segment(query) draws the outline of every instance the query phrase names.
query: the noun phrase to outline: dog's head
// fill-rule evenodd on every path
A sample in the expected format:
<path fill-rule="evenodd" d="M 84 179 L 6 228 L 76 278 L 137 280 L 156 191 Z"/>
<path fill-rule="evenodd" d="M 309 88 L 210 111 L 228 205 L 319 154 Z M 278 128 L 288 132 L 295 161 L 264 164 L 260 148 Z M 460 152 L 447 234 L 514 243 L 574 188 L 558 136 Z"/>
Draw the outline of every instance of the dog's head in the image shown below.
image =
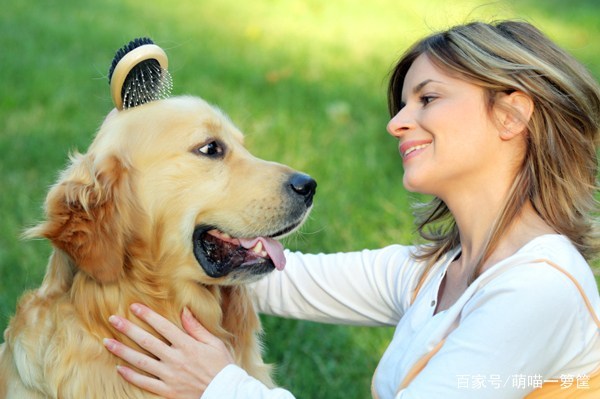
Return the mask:
<path fill-rule="evenodd" d="M 222 112 L 200 99 L 191 97 L 176 97 L 113 113 L 107 117 L 86 154 L 73 156 L 70 166 L 64 171 L 48 195 L 46 202 L 47 221 L 31 230 L 30 235 L 47 237 L 58 248 L 68 254 L 78 268 L 101 282 L 110 282 L 118 279 L 138 262 L 143 262 L 147 268 L 169 268 L 156 273 L 174 273 L 204 284 L 231 284 L 250 281 L 284 265 L 281 245 L 275 240 L 295 230 L 302 224 L 311 208 L 316 185 L 314 180 L 283 165 L 261 160 L 251 155 L 243 146 L 243 135 Z"/>

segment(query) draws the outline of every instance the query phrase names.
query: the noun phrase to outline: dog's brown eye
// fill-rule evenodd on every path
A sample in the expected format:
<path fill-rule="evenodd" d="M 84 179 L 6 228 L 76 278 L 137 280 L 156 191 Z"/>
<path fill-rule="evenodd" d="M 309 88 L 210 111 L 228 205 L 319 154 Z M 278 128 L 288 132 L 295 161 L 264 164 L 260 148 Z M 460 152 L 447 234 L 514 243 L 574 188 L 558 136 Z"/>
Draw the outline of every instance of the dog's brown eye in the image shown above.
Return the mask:
<path fill-rule="evenodd" d="M 212 157 L 222 157 L 224 154 L 224 147 L 219 142 L 215 140 L 216 141 L 211 141 L 201 146 L 196 148 L 195 152 L 201 155 Z"/>

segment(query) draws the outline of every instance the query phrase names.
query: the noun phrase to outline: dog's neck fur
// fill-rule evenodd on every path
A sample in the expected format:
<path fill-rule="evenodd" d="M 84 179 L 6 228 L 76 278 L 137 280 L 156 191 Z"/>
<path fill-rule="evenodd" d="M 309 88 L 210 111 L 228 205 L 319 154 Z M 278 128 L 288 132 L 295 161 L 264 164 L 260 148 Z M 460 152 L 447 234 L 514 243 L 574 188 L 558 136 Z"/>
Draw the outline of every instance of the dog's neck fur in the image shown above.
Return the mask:
<path fill-rule="evenodd" d="M 134 302 L 142 302 L 155 309 L 172 322 L 181 327 L 180 315 L 184 306 L 188 307 L 201 323 L 229 347 L 238 365 L 245 369 L 253 370 L 252 375 L 270 386 L 274 386 L 270 377 L 270 367 L 264 364 L 258 349 L 257 335 L 260 331 L 260 323 L 244 286 L 227 287 L 202 285 L 192 281 L 177 281 L 174 276 L 162 276 L 169 280 L 157 280 L 161 276 L 131 276 L 137 284 L 125 284 L 119 280 L 103 285 L 76 267 L 70 257 L 59 249 L 55 249 L 50 259 L 45 277 L 39 289 L 26 294 L 20 299 L 17 311 L 5 333 L 6 344 L 3 353 L 0 345 L 0 362 L 9 362 L 11 377 L 22 381 L 19 387 L 27 397 L 38 398 L 56 395 L 67 397 L 83 397 L 89 394 L 89 387 L 82 386 L 79 379 L 71 377 L 76 374 L 84 381 L 92 381 L 99 390 L 94 392 L 95 397 L 113 396 L 135 398 L 156 397 L 138 389 L 117 376 L 113 366 L 123 362 L 103 347 L 102 338 L 113 337 L 139 351 L 144 350 L 113 328 L 108 321 L 110 314 L 119 314 L 148 330 L 148 326 L 130 313 L 129 305 Z M 77 345 L 77 351 L 66 351 L 71 357 L 68 362 L 62 357 L 64 345 Z M 141 264 L 131 265 L 125 269 L 129 273 L 139 272 Z M 169 287 L 164 291 L 156 290 L 159 286 Z M 46 355 L 32 352 L 49 351 Z"/>
<path fill-rule="evenodd" d="M 108 321 L 109 316 L 115 314 L 125 317 L 147 330 L 151 331 L 148 326 L 133 315 L 128 306 L 135 302 L 142 303 L 153 309 L 161 309 L 163 316 L 181 328 L 181 313 L 186 305 L 198 319 L 202 323 L 210 329 L 213 334 L 224 340 L 229 341 L 231 333 L 223 328 L 224 311 L 232 291 L 245 295 L 246 291 L 244 287 L 231 287 L 209 286 L 190 281 L 176 281 L 175 277 L 162 275 L 156 271 L 158 266 L 136 257 L 131 257 L 123 269 L 124 274 L 131 275 L 110 283 L 101 283 L 86 273 L 78 270 L 69 257 L 60 250 L 55 250 L 48 267 L 48 272 L 39 290 L 50 295 L 55 295 L 62 292 L 76 310 L 77 314 L 85 328 L 96 334 L 99 340 L 106 337 L 114 337 L 134 347 L 138 346 L 113 328 Z M 134 284 L 122 284 L 125 279 L 137 282 Z M 213 312 L 206 312 L 210 308 Z"/>
<path fill-rule="evenodd" d="M 124 273 L 133 274 L 128 278 L 136 284 L 122 284 L 120 280 L 110 283 L 101 283 L 76 267 L 71 259 L 62 250 L 56 249 L 50 259 L 47 272 L 38 294 L 49 299 L 60 297 L 72 305 L 83 328 L 96 337 L 100 343 L 103 338 L 113 337 L 133 348 L 143 351 L 138 345 L 112 327 L 108 321 L 109 316 L 115 314 L 126 318 L 156 335 L 146 324 L 133 315 L 128 306 L 135 302 L 142 303 L 153 309 L 160 309 L 161 315 L 181 328 L 181 313 L 184 307 L 188 307 L 195 316 L 213 334 L 225 342 L 230 348 L 239 363 L 244 363 L 243 354 L 236 350 L 240 343 L 236 341 L 237 331 L 244 329 L 254 332 L 260 332 L 260 323 L 249 300 L 246 288 L 242 286 L 208 286 L 192 281 L 176 280 L 176 277 L 161 275 L 155 271 L 156 267 L 136 255 L 124 269 Z"/>

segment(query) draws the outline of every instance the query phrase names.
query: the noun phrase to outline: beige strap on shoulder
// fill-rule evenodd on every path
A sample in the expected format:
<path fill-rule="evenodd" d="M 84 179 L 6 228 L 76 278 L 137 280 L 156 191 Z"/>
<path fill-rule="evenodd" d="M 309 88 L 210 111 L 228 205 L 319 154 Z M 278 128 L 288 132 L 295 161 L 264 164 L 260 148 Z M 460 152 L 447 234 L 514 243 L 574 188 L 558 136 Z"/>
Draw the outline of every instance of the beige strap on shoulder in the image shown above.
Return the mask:
<path fill-rule="evenodd" d="M 600 367 L 590 374 L 587 387 L 577 389 L 573 387 L 567 389 L 558 382 L 545 383 L 542 387 L 534 391 L 525 398 L 530 399 L 548 399 L 552 398 L 556 399 L 569 398 L 585 399 L 600 398 Z M 418 374 L 424 369 L 428 362 L 441 348 L 446 340 L 444 339 L 434 347 L 431 351 L 416 362 L 413 366 L 400 385 L 397 392 L 407 387 Z M 556 269 L 568 277 L 574 284 L 580 293 L 589 312 L 593 320 L 600 330 L 600 322 L 587 296 L 578 281 L 568 272 L 550 260 L 544 259 L 537 259 L 532 263 L 544 263 Z"/>

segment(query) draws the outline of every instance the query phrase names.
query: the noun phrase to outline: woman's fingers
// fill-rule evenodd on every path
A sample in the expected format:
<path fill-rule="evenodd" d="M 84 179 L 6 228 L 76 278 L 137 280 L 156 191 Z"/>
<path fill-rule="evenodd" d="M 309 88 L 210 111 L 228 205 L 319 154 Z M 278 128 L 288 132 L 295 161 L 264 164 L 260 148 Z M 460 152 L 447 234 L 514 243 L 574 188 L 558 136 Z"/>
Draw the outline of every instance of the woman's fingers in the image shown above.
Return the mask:
<path fill-rule="evenodd" d="M 210 382 L 224 367 L 234 362 L 232 356 L 225 343 L 213 335 L 196 320 L 188 308 L 182 312 L 181 321 L 185 331 L 147 307 L 139 304 L 132 304 L 131 309 L 136 316 L 147 323 L 151 329 L 152 334 L 124 318 L 117 316 L 110 316 L 109 321 L 115 328 L 151 354 L 141 353 L 113 339 L 105 339 L 105 345 L 109 351 L 133 366 L 133 368 L 122 366 L 118 368 L 119 374 L 125 379 L 136 386 L 164 397 L 181 399 L 186 398 L 196 399 L 201 396 Z M 154 336 L 155 332 L 168 340 L 171 345 Z"/>
<path fill-rule="evenodd" d="M 168 345 L 148 332 L 128 320 L 114 315 L 109 317 L 109 321 L 113 327 L 124 334 L 135 342 L 141 347 L 160 358 L 164 357 L 169 347 Z"/>
<path fill-rule="evenodd" d="M 104 342 L 105 347 L 112 353 L 118 357 L 141 370 L 158 377 L 160 377 L 160 363 L 155 359 L 147 355 L 134 350 L 123 344 L 113 339 L 106 338 Z"/>
<path fill-rule="evenodd" d="M 147 391 L 157 394 L 157 395 L 166 397 L 169 390 L 165 383 L 158 379 L 146 376 L 142 374 L 138 373 L 131 369 L 127 367 L 123 366 L 118 366 L 117 369 L 118 373 L 127 381 Z"/>
<path fill-rule="evenodd" d="M 210 343 L 211 340 L 216 339 L 193 315 L 189 309 L 186 306 L 183 311 L 181 316 L 182 324 L 186 332 L 196 340 L 202 342 L 206 343 Z"/>
<path fill-rule="evenodd" d="M 179 342 L 186 339 L 189 336 L 168 320 L 159 314 L 155 312 L 146 306 L 135 303 L 130 307 L 134 314 L 149 325 L 162 336 L 170 342 L 173 343 Z"/>

